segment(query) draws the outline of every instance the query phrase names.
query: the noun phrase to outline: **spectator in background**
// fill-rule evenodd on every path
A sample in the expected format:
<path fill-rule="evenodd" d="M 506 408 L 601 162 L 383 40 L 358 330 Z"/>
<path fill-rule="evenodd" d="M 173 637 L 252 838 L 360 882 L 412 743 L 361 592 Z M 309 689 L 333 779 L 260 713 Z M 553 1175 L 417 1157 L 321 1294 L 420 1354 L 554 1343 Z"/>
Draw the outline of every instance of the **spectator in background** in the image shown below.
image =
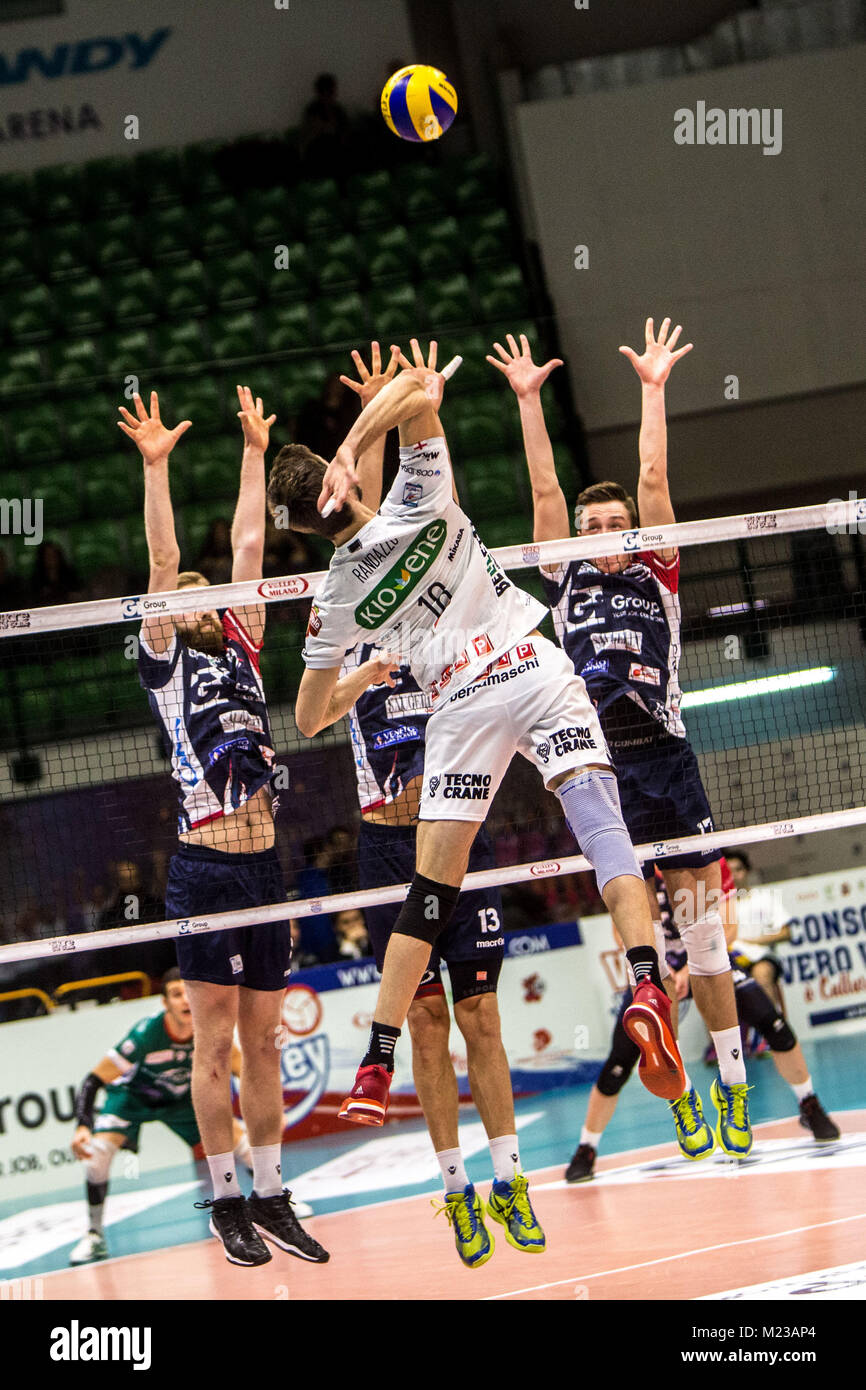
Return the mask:
<path fill-rule="evenodd" d="M 265 545 L 263 565 L 263 573 L 266 578 L 314 571 L 317 566 L 312 550 L 302 534 L 283 528 L 277 528 L 272 517 L 268 514 L 266 522 Z M 268 617 L 278 619 L 282 616 L 280 610 L 285 609 L 285 617 L 291 618 L 292 604 L 271 606 Z"/>
<path fill-rule="evenodd" d="M 323 458 L 331 459 L 351 428 L 357 415 L 357 408 L 353 394 L 345 389 L 338 374 L 334 373 L 326 379 L 319 398 L 308 400 L 299 413 L 295 432 L 297 439 L 303 439 L 313 451 Z"/>
<path fill-rule="evenodd" d="M 306 106 L 299 132 L 299 147 L 303 176 L 313 178 L 343 178 L 347 172 L 349 147 L 349 116 L 338 100 L 338 86 L 336 77 L 329 73 L 322 73 L 314 81 L 315 98 Z"/>
<path fill-rule="evenodd" d="M 37 549 L 31 585 L 33 606 L 47 606 L 77 601 L 81 596 L 81 582 L 77 571 L 59 544 L 51 541 L 44 541 Z"/>
<path fill-rule="evenodd" d="M 338 958 L 358 959 L 372 955 L 363 912 L 359 909 L 351 909 L 336 913 L 333 918 Z"/>
<path fill-rule="evenodd" d="M 231 543 L 231 531 L 230 522 L 224 518 L 217 518 L 212 521 L 204 540 L 195 567 L 214 585 L 231 582 L 233 555 Z"/>
<path fill-rule="evenodd" d="M 290 919 L 290 926 L 292 949 L 292 966 L 293 970 L 308 968 L 320 963 L 316 956 L 305 949 L 300 921 L 296 919 Z"/>
<path fill-rule="evenodd" d="M 0 547 L 0 611 L 6 612 L 28 607 L 28 594 L 27 587 L 21 578 L 10 572 L 8 556 L 5 550 Z"/>
<path fill-rule="evenodd" d="M 164 904 L 146 888 L 140 866 L 131 859 L 113 861 L 106 905 L 99 916 L 98 931 L 118 927 L 132 927 L 148 922 L 161 920 L 164 915 Z M 135 944 L 102 954 L 106 957 L 111 953 L 113 960 L 100 962 L 104 974 L 135 970 L 143 971 L 152 980 L 160 980 L 165 971 L 177 965 L 173 940 L 162 940 Z"/>
<path fill-rule="evenodd" d="M 303 899 L 321 899 L 333 892 L 328 872 L 331 856 L 324 837 L 313 837 L 305 842 L 303 847 L 304 867 L 296 871 L 295 882 L 299 896 Z M 301 947 L 302 953 L 318 962 L 335 959 L 336 947 L 332 918 L 328 913 L 300 919 Z"/>
<path fill-rule="evenodd" d="M 325 839 L 325 850 L 327 858 L 327 866 L 332 893 L 345 893 L 355 891 L 358 886 L 357 861 L 357 831 L 353 831 L 344 826 L 335 826 L 329 831 Z"/>

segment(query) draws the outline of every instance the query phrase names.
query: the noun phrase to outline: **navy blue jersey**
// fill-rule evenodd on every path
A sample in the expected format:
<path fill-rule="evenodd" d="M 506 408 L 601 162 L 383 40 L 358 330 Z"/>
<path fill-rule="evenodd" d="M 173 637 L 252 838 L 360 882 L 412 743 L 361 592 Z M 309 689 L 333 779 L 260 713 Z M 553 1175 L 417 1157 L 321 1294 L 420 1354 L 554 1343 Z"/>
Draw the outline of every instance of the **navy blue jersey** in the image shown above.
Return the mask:
<path fill-rule="evenodd" d="M 224 649 L 221 655 L 209 655 L 183 644 L 175 634 L 165 654 L 155 654 L 141 637 L 138 662 L 140 683 L 148 694 L 150 706 L 161 727 L 179 791 L 179 832 L 184 832 L 237 810 L 270 780 L 274 753 L 259 665 L 261 643 L 257 646 L 232 610 L 221 610 Z"/>
<path fill-rule="evenodd" d="M 429 700 L 404 664 L 393 688 L 383 684 L 368 688 L 359 698 L 349 714 L 350 727 L 360 806 L 362 813 L 390 803 L 399 797 L 410 781 L 423 775 L 426 726 L 432 711 Z M 340 674 L 344 676 L 372 657 L 378 649 L 373 644 L 363 644 L 346 654 Z"/>
<path fill-rule="evenodd" d="M 653 552 L 639 552 L 623 573 L 605 574 L 589 561 L 573 561 L 555 579 L 540 571 L 558 639 L 587 687 L 605 727 L 604 709 L 625 696 L 652 717 L 669 734 L 685 739 L 685 729 L 680 714 L 681 693 L 678 678 L 680 650 L 680 606 L 677 594 L 679 567 L 678 557 L 667 563 Z"/>

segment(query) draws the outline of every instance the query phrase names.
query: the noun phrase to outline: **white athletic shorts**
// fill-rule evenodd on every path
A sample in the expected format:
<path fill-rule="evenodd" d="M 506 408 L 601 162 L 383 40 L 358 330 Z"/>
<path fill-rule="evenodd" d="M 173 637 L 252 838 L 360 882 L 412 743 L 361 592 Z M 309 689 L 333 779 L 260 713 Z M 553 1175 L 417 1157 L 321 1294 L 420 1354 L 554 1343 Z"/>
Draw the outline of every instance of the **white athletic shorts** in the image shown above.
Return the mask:
<path fill-rule="evenodd" d="M 594 764 L 611 766 L 611 760 L 597 716 L 584 684 L 564 651 L 545 638 L 534 633 L 517 644 L 434 712 L 427 725 L 420 819 L 483 821 L 515 752 L 519 752 L 539 770 L 546 786 L 559 774 Z"/>

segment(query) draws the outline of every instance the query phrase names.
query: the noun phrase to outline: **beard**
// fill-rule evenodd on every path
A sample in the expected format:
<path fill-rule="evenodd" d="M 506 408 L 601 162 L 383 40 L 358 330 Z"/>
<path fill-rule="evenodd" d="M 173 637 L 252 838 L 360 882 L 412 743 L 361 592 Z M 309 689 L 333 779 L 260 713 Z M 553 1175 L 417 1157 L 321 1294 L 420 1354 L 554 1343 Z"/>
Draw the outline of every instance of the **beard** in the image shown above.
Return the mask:
<path fill-rule="evenodd" d="M 179 640 L 191 648 L 210 656 L 222 655 L 225 650 L 222 629 L 213 627 L 209 625 L 195 625 L 187 627 L 178 626 L 177 631 Z"/>

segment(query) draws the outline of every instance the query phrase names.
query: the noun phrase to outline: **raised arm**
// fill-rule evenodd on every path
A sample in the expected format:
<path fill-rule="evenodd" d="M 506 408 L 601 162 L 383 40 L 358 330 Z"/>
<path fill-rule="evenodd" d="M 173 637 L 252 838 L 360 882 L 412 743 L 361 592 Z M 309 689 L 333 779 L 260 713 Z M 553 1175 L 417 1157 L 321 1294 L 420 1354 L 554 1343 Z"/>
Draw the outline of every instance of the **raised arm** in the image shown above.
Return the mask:
<path fill-rule="evenodd" d="M 396 684 L 392 673 L 399 669 L 399 662 L 386 653 L 379 657 L 371 658 L 343 677 L 339 677 L 339 668 L 321 669 L 306 669 L 301 680 L 295 708 L 296 725 L 303 736 L 311 738 L 345 716 L 363 693 L 372 685 L 384 683 L 391 687 Z"/>
<path fill-rule="evenodd" d="M 250 387 L 237 385 L 240 409 L 237 413 L 242 425 L 244 440 L 239 491 L 231 532 L 232 556 L 232 582 L 261 579 L 263 559 L 266 515 L 265 453 L 269 442 L 269 431 L 276 419 L 275 414 L 265 419 L 261 398 L 253 398 Z M 247 605 L 236 611 L 255 642 L 261 643 L 265 624 L 265 605 Z"/>
<path fill-rule="evenodd" d="M 368 371 L 359 351 L 353 350 L 351 354 L 359 376 L 358 381 L 342 374 L 340 380 L 358 396 L 363 410 L 393 378 L 398 364 L 398 358 L 393 348 L 390 360 L 384 372 L 382 371 L 380 344 L 374 340 L 371 344 L 371 366 Z M 382 494 L 382 473 L 386 434 L 382 434 L 370 442 L 357 459 L 356 469 L 363 503 L 374 511 L 378 509 Z"/>
<path fill-rule="evenodd" d="M 671 319 L 664 318 L 656 338 L 651 317 L 645 325 L 645 352 L 640 356 L 628 346 L 620 346 L 619 351 L 628 358 L 640 378 L 642 386 L 642 406 L 639 442 L 640 470 L 637 495 L 639 517 L 642 528 L 673 523 L 675 517 L 668 486 L 667 467 L 667 437 L 664 386 L 674 362 L 692 350 L 691 342 L 676 351 L 672 351 L 682 330 L 678 324 L 667 340 Z M 676 554 L 675 548 L 657 552 L 665 558 L 673 558 Z"/>
<path fill-rule="evenodd" d="M 180 558 L 170 494 L 168 461 L 175 444 L 192 423 L 187 419 L 170 431 L 161 421 L 157 393 L 152 391 L 149 415 L 139 395 L 134 394 L 135 416 L 123 407 L 118 407 L 123 418 L 117 422 L 122 431 L 134 440 L 142 456 L 144 468 L 144 516 L 150 568 L 148 592 L 152 593 L 176 589 Z M 142 636 L 153 651 L 159 653 L 166 651 L 174 638 L 174 624 L 164 618 L 149 617 L 142 623 Z"/>
<path fill-rule="evenodd" d="M 536 542 L 565 538 L 570 534 L 568 506 L 557 476 L 553 452 L 546 426 L 540 396 L 541 387 L 554 369 L 562 364 L 561 359 L 553 359 L 542 366 L 534 365 L 527 337 L 521 334 L 519 351 L 514 336 L 508 334 L 509 352 L 498 342 L 493 345 L 500 357 L 487 356 L 487 360 L 505 375 L 518 400 L 525 453 L 529 472 L 533 500 L 534 538 Z"/>

